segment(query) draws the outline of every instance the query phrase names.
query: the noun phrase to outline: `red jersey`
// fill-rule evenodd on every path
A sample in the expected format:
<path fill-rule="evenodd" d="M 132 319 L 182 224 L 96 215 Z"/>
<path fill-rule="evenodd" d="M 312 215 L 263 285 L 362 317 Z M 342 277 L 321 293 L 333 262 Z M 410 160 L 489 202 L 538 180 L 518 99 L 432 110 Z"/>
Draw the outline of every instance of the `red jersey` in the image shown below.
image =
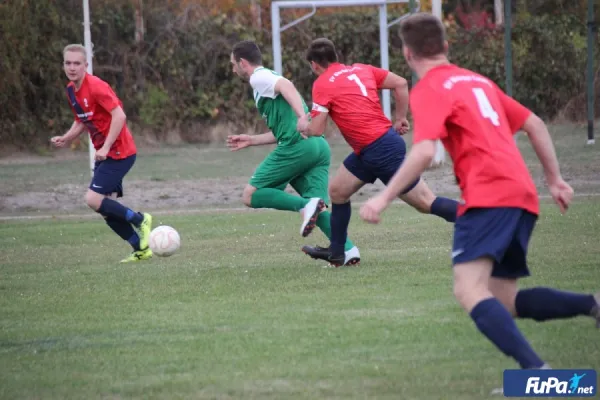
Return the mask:
<path fill-rule="evenodd" d="M 102 147 L 108 134 L 112 118 L 111 111 L 122 104 L 108 83 L 95 76 L 86 73 L 80 88 L 76 90 L 73 81 L 67 85 L 67 96 L 76 121 L 83 123 L 88 131 L 95 149 L 98 150 Z M 106 156 L 113 159 L 122 159 L 130 156 L 136 153 L 136 147 L 132 136 L 128 128 L 126 122 L 120 133 Z"/>
<path fill-rule="evenodd" d="M 311 114 L 313 117 L 319 113 L 328 113 L 339 129 L 344 138 L 357 154 L 364 148 L 385 134 L 391 128 L 392 123 L 385 115 L 382 109 L 378 93 L 389 71 L 363 64 L 355 64 L 348 66 L 338 63 L 333 63 L 315 80 L 312 91 L 312 97 L 313 105 Z"/>
<path fill-rule="evenodd" d="M 459 206 L 458 215 L 462 215 L 468 208 L 488 208 L 511 207 L 524 209 L 537 215 L 539 211 L 539 201 L 535 185 L 512 135 L 520 129 L 531 114 L 529 110 L 507 95 L 490 80 L 471 71 L 449 64 L 433 68 L 420 80 L 411 93 L 410 104 L 414 127 L 414 142 L 441 139 L 454 163 L 454 172 L 461 190 L 463 200 Z"/>

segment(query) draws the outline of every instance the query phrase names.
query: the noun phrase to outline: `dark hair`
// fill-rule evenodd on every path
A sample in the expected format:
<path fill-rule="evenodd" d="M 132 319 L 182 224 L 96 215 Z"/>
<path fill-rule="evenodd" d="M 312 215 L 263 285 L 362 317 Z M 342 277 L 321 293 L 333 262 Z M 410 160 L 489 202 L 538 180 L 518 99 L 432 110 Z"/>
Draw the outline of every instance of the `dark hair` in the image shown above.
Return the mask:
<path fill-rule="evenodd" d="M 338 62 L 338 58 L 335 47 L 332 41 L 328 39 L 324 38 L 320 38 L 311 42 L 306 54 L 306 60 L 310 62 L 314 62 L 320 66 L 324 68 L 328 67 L 332 63 Z"/>
<path fill-rule="evenodd" d="M 445 48 L 446 34 L 445 29 L 440 19 L 429 13 L 417 13 L 407 18 L 401 25 L 399 32 L 403 45 L 408 47 L 417 57 L 426 58 L 436 56 L 445 53 Z"/>
<path fill-rule="evenodd" d="M 260 50 L 258 46 L 255 42 L 248 40 L 236 43 L 233 48 L 232 53 L 235 60 L 239 62 L 242 58 L 243 59 L 247 60 L 250 64 L 255 65 L 262 65 L 262 55 Z"/>

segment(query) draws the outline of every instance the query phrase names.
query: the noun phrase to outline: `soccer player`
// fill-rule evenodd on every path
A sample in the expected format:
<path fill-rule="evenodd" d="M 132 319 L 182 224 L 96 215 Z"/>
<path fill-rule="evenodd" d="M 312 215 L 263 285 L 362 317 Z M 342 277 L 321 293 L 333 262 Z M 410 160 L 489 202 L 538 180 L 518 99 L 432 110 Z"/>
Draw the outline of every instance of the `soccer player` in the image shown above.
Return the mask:
<path fill-rule="evenodd" d="M 344 65 L 339 63 L 334 44 L 327 38 L 313 40 L 308 50 L 306 58 L 317 77 L 312 89 L 312 121 L 306 116 L 299 120 L 298 129 L 308 136 L 323 134 L 329 114 L 353 150 L 340 167 L 330 185 L 329 192 L 333 206 L 331 217 L 332 235 L 330 248 L 304 246 L 303 251 L 314 258 L 325 259 L 334 265 L 340 265 L 344 258 L 343 245 L 346 239 L 351 215 L 350 197 L 367 183 L 374 183 L 377 178 L 386 185 L 405 159 L 406 147 L 405 141 L 400 135 L 408 131 L 409 125 L 406 118 L 408 109 L 408 86 L 405 79 L 389 71 L 363 64 Z M 450 222 L 455 221 L 457 205 L 456 201 L 434 195 L 424 181 L 416 178 L 398 197 L 419 211 L 439 216 Z M 392 89 L 396 102 L 396 122 L 394 128 L 382 109 L 378 94 L 379 89 Z"/>
<path fill-rule="evenodd" d="M 434 15 L 421 13 L 407 18 L 400 27 L 404 58 L 421 79 L 411 93 L 410 107 L 414 120 L 414 143 L 406 160 L 384 191 L 367 201 L 361 208 L 361 217 L 369 222 L 378 223 L 381 213 L 399 193 L 409 186 L 430 163 L 435 153 L 435 141 L 441 139 L 454 163 L 454 171 L 464 199 L 460 204 L 455 225 L 452 255 L 455 296 L 481 332 L 505 354 L 515 359 L 522 368 L 547 368 L 541 357 L 535 352 L 516 326 L 513 317 L 542 321 L 579 316 L 592 316 L 600 328 L 600 295 L 570 293 L 542 287 L 518 290 L 517 279 L 530 275 L 526 260 L 528 245 L 539 211 L 539 202 L 536 188 L 513 137 L 521 129 L 525 130 L 543 167 L 550 192 L 562 213 L 566 212 L 574 192 L 562 178 L 552 141 L 544 122 L 529 110 L 507 95 L 488 78 L 450 63 L 446 57 L 448 46 L 443 25 Z"/>
<path fill-rule="evenodd" d="M 270 208 L 280 210 L 302 212 L 303 218 L 300 230 L 302 236 L 307 237 L 317 225 L 327 237 L 331 238 L 330 212 L 324 211 L 329 200 L 327 192 L 330 162 L 330 147 L 323 137 L 304 138 L 296 129 L 297 120 L 308 112 L 308 108 L 292 82 L 273 71 L 262 66 L 262 55 L 258 46 L 253 41 L 242 41 L 235 45 L 231 54 L 231 62 L 234 73 L 251 84 L 257 109 L 271 131 L 260 135 L 233 135 L 228 137 L 227 145 L 233 152 L 249 146 L 277 144 L 276 148 L 262 162 L 255 171 L 243 192 L 243 201 L 246 206 L 254 208 Z M 342 243 L 342 253 L 345 249 L 345 258 L 342 262 L 349 265 L 358 263 L 360 259 L 359 251 L 349 239 Z M 297 191 L 300 197 L 284 191 L 288 183 Z"/>
<path fill-rule="evenodd" d="M 52 137 L 51 143 L 57 147 L 64 147 L 87 130 L 95 149 L 95 161 L 94 174 L 85 197 L 86 204 L 92 209 L 103 216 L 109 227 L 119 236 L 131 245 L 133 252 L 120 262 L 128 262 L 144 260 L 152 258 L 152 252 L 149 247 L 149 237 L 152 226 L 151 214 L 135 212 L 119 203 L 116 198 L 123 196 L 123 179 L 136 160 L 136 147 L 132 136 L 126 124 L 126 118 L 121 102 L 107 83 L 95 76 L 87 73 L 86 50 L 82 45 L 72 44 L 65 47 L 63 53 L 64 71 L 69 81 L 66 90 L 68 100 L 76 119 L 65 135 Z M 138 234 L 133 227 L 138 228 Z"/>

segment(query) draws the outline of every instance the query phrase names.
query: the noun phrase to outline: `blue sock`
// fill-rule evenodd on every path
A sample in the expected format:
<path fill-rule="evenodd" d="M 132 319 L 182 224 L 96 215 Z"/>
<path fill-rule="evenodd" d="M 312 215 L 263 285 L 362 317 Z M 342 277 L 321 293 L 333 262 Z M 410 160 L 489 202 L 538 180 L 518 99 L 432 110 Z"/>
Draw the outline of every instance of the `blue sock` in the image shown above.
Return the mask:
<path fill-rule="evenodd" d="M 549 288 L 539 287 L 528 289 L 520 290 L 516 296 L 515 305 L 518 318 L 527 318 L 542 321 L 555 319 L 568 318 L 583 315 L 588 316 L 596 303 L 593 295 L 586 295 L 561 291 Z"/>
<path fill-rule="evenodd" d="M 139 245 L 139 237 L 132 227 L 130 223 L 111 217 L 106 217 L 105 220 L 108 226 L 120 237 L 124 240 L 130 243 L 134 251 L 140 250 Z"/>
<path fill-rule="evenodd" d="M 140 239 L 137 233 L 134 231 L 132 235 L 128 240 L 127 238 L 127 240 L 132 247 L 134 251 L 138 251 L 141 250 L 140 247 Z"/>
<path fill-rule="evenodd" d="M 347 231 L 351 216 L 351 203 L 349 202 L 342 204 L 332 204 L 332 208 L 330 220 L 331 228 L 331 240 L 330 251 L 334 254 L 343 254 L 345 245 L 347 238 Z"/>
<path fill-rule="evenodd" d="M 120 203 L 112 199 L 108 198 L 104 198 L 97 212 L 106 217 L 111 217 L 129 222 L 138 228 L 143 220 L 143 216 L 139 213 L 137 213 L 124 206 Z"/>
<path fill-rule="evenodd" d="M 544 363 L 534 351 L 519 330 L 507 309 L 495 298 L 489 298 L 478 303 L 473 309 L 470 314 L 479 330 L 505 354 L 515 359 L 523 369 L 536 368 L 540 368 Z"/>
<path fill-rule="evenodd" d="M 431 206 L 431 214 L 436 215 L 444 219 L 449 222 L 455 222 L 456 218 L 458 203 L 457 201 L 443 197 L 436 197 Z"/>

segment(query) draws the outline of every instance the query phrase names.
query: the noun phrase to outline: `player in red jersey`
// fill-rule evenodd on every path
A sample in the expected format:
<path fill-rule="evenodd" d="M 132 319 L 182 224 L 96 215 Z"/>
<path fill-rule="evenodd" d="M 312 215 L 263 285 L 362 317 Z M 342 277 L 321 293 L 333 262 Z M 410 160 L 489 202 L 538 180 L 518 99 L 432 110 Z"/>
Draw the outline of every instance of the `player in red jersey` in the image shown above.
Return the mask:
<path fill-rule="evenodd" d="M 137 150 L 132 136 L 127 126 L 122 104 L 108 84 L 99 78 L 87 73 L 86 50 L 82 45 L 67 45 L 63 52 L 65 74 L 70 81 L 66 88 L 67 97 L 75 118 L 74 123 L 66 134 L 52 138 L 51 142 L 58 147 L 63 147 L 87 130 L 96 151 L 94 174 L 85 197 L 86 204 L 104 217 L 110 228 L 133 247 L 133 253 L 121 262 L 137 261 L 152 258 L 152 252 L 149 248 L 149 236 L 152 226 L 151 214 L 134 212 L 114 199 L 123 195 L 122 180 L 135 162 Z M 133 228 L 138 228 L 139 234 Z"/>
<path fill-rule="evenodd" d="M 389 71 L 363 64 L 344 65 L 339 63 L 334 44 L 330 40 L 322 38 L 312 42 L 306 56 L 317 78 L 313 86 L 312 97 L 313 104 L 310 123 L 307 116 L 299 120 L 298 129 L 308 135 L 323 135 L 329 115 L 353 150 L 340 167 L 329 188 L 332 207 L 331 221 L 332 233 L 330 248 L 306 246 L 302 249 L 312 257 L 327 260 L 335 266 L 344 265 L 345 254 L 344 249 L 351 212 L 350 197 L 367 183 L 374 183 L 377 178 L 386 185 L 402 163 L 406 152 L 406 144 L 400 135 L 408 131 L 407 111 L 408 107 L 408 86 L 405 79 Z M 435 196 L 424 182 L 416 177 L 412 184 L 398 196 L 419 211 L 437 215 L 451 222 L 455 221 L 457 201 Z M 394 128 L 382 109 L 378 94 L 379 89 L 392 89 L 396 100 L 396 122 Z"/>
<path fill-rule="evenodd" d="M 449 63 L 444 28 L 440 20 L 430 14 L 417 14 L 406 19 L 400 29 L 404 56 L 409 65 L 421 79 L 411 93 L 410 107 L 414 118 L 414 143 L 407 159 L 383 192 L 369 200 L 361 209 L 361 217 L 369 222 L 378 223 L 382 210 L 429 165 L 435 153 L 435 141 L 441 139 L 454 163 L 454 171 L 463 197 L 455 224 L 452 256 L 454 279 L 454 293 L 459 303 L 470 315 L 481 332 L 503 352 L 517 361 L 523 369 L 548 367 L 532 349 L 515 324 L 513 317 L 534 319 L 540 321 L 584 315 L 594 317 L 600 328 L 600 295 L 570 293 L 542 287 L 518 290 L 517 279 L 529 275 L 526 259 L 528 245 L 539 211 L 539 203 L 536 188 L 512 135 L 521 129 L 525 129 L 543 167 L 550 193 L 562 212 L 566 212 L 574 192 L 562 178 L 551 138 L 543 121 L 529 110 L 507 95 L 486 77 Z"/>

